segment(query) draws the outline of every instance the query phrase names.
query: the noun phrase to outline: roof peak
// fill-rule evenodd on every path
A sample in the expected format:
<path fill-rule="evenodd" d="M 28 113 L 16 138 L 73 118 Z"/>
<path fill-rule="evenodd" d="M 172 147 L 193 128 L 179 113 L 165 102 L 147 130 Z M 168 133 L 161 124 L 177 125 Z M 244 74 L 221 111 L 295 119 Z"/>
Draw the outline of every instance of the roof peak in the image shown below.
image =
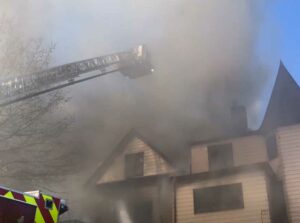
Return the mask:
<path fill-rule="evenodd" d="M 298 121 L 300 117 L 299 115 L 297 115 L 300 110 L 300 106 L 295 102 L 300 101 L 300 87 L 290 73 L 282 61 L 281 59 L 274 85 L 273 86 L 271 96 L 268 102 L 268 104 L 261 126 L 259 130 L 266 132 L 270 131 L 280 126 L 284 125 L 288 125 Z"/>
<path fill-rule="evenodd" d="M 299 89 L 300 87 L 293 77 L 290 73 L 286 66 L 285 65 L 281 59 L 280 61 L 279 67 L 278 69 L 276 78 L 273 89 L 276 85 L 276 83 L 280 77 L 284 77 L 291 80 Z"/>

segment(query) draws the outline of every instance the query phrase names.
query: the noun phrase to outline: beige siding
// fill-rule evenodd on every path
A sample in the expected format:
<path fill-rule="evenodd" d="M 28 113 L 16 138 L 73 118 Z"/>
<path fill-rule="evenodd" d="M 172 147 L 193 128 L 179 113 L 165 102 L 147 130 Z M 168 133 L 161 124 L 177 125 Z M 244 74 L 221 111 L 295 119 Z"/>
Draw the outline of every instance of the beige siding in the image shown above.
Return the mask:
<path fill-rule="evenodd" d="M 280 128 L 277 133 L 277 142 L 279 150 L 279 155 L 281 160 L 284 189 L 286 199 L 288 208 L 288 213 L 291 223 L 296 223 L 300 222 L 300 125 L 296 125 L 294 126 Z"/>
<path fill-rule="evenodd" d="M 206 172 L 209 168 L 207 150 L 207 146 L 212 145 L 227 143 L 232 143 L 233 147 L 233 152 L 234 166 L 248 165 L 261 162 L 268 161 L 267 152 L 265 144 L 264 138 L 260 136 L 249 136 L 247 137 L 242 137 L 210 144 L 196 146 L 192 147 L 191 152 L 191 167 L 192 173 Z"/>
<path fill-rule="evenodd" d="M 234 162 L 235 166 L 245 165 L 250 164 L 268 161 L 267 151 L 264 138 L 260 136 L 250 136 L 248 137 L 244 137 L 236 139 L 233 142 L 233 150 Z"/>
<path fill-rule="evenodd" d="M 200 146 L 194 146 L 191 150 L 191 169 L 192 173 L 194 173 L 205 172 L 209 170 L 208 156 L 207 149 L 207 148 L 208 147 L 199 145 Z"/>
<path fill-rule="evenodd" d="M 102 177 L 99 179 L 98 183 L 102 183 L 116 181 L 124 180 L 125 178 L 124 172 L 125 166 L 125 155 L 127 154 L 139 152 L 144 152 L 144 176 L 147 176 L 168 173 L 174 171 L 172 167 L 156 152 L 144 142 L 140 139 L 136 137 L 127 145 L 123 153 L 114 159 L 111 165 Z"/>
<path fill-rule="evenodd" d="M 186 184 L 178 186 L 176 192 L 177 199 L 176 203 L 177 215 L 177 222 L 180 223 L 246 223 L 270 223 L 267 191 L 267 187 L 264 173 L 260 170 L 255 172 L 241 174 L 202 181 L 195 183 Z M 242 183 L 244 202 L 244 209 L 233 210 L 198 214 L 194 214 L 193 189 L 221 185 L 231 184 L 233 183 Z"/>
<path fill-rule="evenodd" d="M 278 157 L 274 159 L 270 161 L 269 160 L 270 167 L 271 167 L 273 171 L 276 175 L 278 179 L 282 179 L 282 166 L 280 160 L 280 158 Z"/>

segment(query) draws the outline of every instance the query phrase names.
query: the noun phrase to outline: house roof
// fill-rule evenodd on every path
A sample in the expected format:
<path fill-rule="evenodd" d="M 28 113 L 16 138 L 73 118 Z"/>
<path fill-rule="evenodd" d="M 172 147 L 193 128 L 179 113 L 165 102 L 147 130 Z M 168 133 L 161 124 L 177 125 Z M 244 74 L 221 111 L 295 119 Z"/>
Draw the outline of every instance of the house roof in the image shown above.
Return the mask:
<path fill-rule="evenodd" d="M 213 138 L 193 142 L 188 145 L 206 144 L 214 142 L 221 141 L 233 138 L 253 135 L 262 134 L 266 134 L 281 126 L 285 126 L 300 123 L 300 88 L 299 86 L 288 71 L 281 60 L 280 63 L 277 75 L 268 104 L 262 123 L 259 129 L 255 130 L 251 130 L 244 132 L 238 133 L 234 133 L 231 131 L 224 132 L 223 134 Z"/>
<path fill-rule="evenodd" d="M 300 88 L 296 82 L 286 68 L 282 62 L 280 62 L 278 73 L 268 105 L 263 121 L 259 130 L 263 133 L 273 130 L 280 126 L 285 126 L 298 123 L 300 122 Z"/>
<path fill-rule="evenodd" d="M 258 135 L 260 134 L 260 131 L 256 130 L 249 130 L 249 131 L 241 133 L 242 134 L 232 134 L 232 132 L 226 133 L 224 133 L 224 135 L 217 136 L 212 138 L 201 140 L 196 141 L 189 143 L 189 147 L 196 145 L 203 144 L 208 144 L 216 142 L 225 141 L 231 139 L 243 137 Z"/>
<path fill-rule="evenodd" d="M 191 145 L 204 144 L 226 140 L 238 137 L 266 134 L 280 126 L 285 126 L 300 123 L 300 88 L 288 71 L 282 62 L 280 63 L 277 75 L 264 117 L 260 128 L 256 130 L 251 130 L 240 133 L 234 133 L 231 131 L 227 131 L 220 135 L 209 138 L 204 140 L 196 141 L 189 143 L 189 148 Z M 120 141 L 107 158 L 101 163 L 92 176 L 88 179 L 88 184 L 91 184 L 100 178 L 111 163 L 114 158 L 124 150 L 126 146 L 134 137 L 138 137 L 146 143 L 162 157 L 174 167 L 170 159 L 166 156 L 144 136 L 139 132 L 132 128 Z"/>
<path fill-rule="evenodd" d="M 167 156 L 166 156 L 152 144 L 139 132 L 134 129 L 132 129 L 121 139 L 117 145 L 113 150 L 108 157 L 104 159 L 104 160 L 98 167 L 92 176 L 88 179 L 87 183 L 88 185 L 92 185 L 94 183 L 103 175 L 114 159 L 116 157 L 124 151 L 126 147 L 130 142 L 130 141 L 136 137 L 140 139 L 145 143 L 158 154 L 173 167 L 174 167 L 173 163 L 171 162 Z"/>
<path fill-rule="evenodd" d="M 264 171 L 271 177 L 275 177 L 275 174 L 270 165 L 268 162 L 262 162 L 258 163 L 250 164 L 239 166 L 235 166 L 230 168 L 218 170 L 216 171 L 210 171 L 198 173 L 194 173 L 189 175 L 174 176 L 172 177 L 176 178 L 177 182 L 183 183 L 188 182 L 188 183 L 192 182 L 196 182 L 200 180 L 204 180 L 218 178 L 228 175 L 241 173 L 253 171 Z"/>

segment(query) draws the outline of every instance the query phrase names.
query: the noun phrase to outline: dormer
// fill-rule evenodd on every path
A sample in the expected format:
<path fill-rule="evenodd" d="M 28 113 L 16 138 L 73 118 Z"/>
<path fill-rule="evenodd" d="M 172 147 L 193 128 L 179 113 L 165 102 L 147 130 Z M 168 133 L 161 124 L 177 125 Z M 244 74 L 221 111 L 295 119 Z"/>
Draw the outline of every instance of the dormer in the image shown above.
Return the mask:
<path fill-rule="evenodd" d="M 220 140 L 215 140 L 207 142 L 201 142 L 193 144 L 190 151 L 191 159 L 190 165 L 192 174 L 197 173 L 212 171 L 222 170 L 245 165 L 249 165 L 264 162 L 268 162 L 268 153 L 264 137 L 259 135 L 251 135 L 247 136 Z"/>
<path fill-rule="evenodd" d="M 100 184 L 113 182 L 124 181 L 131 179 L 143 178 L 145 177 L 159 175 L 167 175 L 173 173 L 175 170 L 170 162 L 166 156 L 152 145 L 140 134 L 135 131 L 132 131 L 126 135 L 112 151 L 109 157 L 102 163 L 93 176 L 92 179 L 96 184 Z"/>

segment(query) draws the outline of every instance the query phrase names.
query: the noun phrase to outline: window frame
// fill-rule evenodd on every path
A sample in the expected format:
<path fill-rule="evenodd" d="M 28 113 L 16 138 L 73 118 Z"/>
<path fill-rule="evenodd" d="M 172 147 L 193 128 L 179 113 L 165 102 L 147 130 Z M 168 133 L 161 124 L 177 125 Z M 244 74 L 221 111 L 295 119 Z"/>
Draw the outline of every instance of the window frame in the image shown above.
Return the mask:
<path fill-rule="evenodd" d="M 234 167 L 234 159 L 233 148 L 233 144 L 232 142 L 228 142 L 228 143 L 217 144 L 209 145 L 207 146 L 208 160 L 209 167 L 209 171 L 215 171 L 222 170 Z M 217 164 L 213 163 L 218 161 L 214 160 L 213 162 L 213 156 L 212 154 L 217 152 L 223 150 L 221 153 L 225 151 L 225 150 L 229 151 L 229 155 L 225 157 L 229 158 L 230 160 L 226 161 L 230 164 L 229 165 L 227 164 L 223 166 L 217 166 Z M 227 148 L 220 148 L 222 147 L 229 147 Z"/>
<path fill-rule="evenodd" d="M 232 183 L 234 184 L 229 184 L 214 186 L 202 188 L 197 188 L 193 189 L 193 197 L 194 213 L 195 215 L 200 214 L 219 212 L 226 211 L 238 210 L 243 209 L 245 208 L 243 187 L 242 183 Z M 201 192 L 205 194 L 216 192 L 216 188 L 217 189 L 221 189 L 224 194 L 228 195 L 224 189 L 228 189 L 229 187 L 232 191 L 236 192 L 236 189 L 238 189 L 238 193 L 233 195 L 238 195 L 238 198 L 235 198 L 238 203 L 229 205 L 225 202 L 229 203 L 227 199 L 226 199 L 222 201 L 226 201 L 222 203 L 218 203 L 218 207 L 202 207 L 202 210 L 200 202 L 202 201 L 197 200 L 197 199 L 202 196 L 198 193 Z M 216 193 L 215 198 L 220 199 L 219 194 L 222 192 L 218 192 L 218 193 Z M 219 201 L 218 200 L 214 202 L 221 202 Z"/>
<path fill-rule="evenodd" d="M 124 160 L 125 164 L 124 173 L 126 179 L 145 176 L 144 175 L 144 152 L 138 152 L 134 153 L 131 153 L 125 154 Z M 128 163 L 135 159 L 137 159 L 134 163 L 130 164 Z M 140 169 L 137 168 L 137 165 L 141 165 L 140 168 Z M 133 172 L 129 173 L 129 172 L 133 170 L 136 170 Z M 135 166 L 135 168 L 132 167 Z M 129 160 L 132 159 L 131 161 Z M 139 172 L 137 171 L 139 170 Z M 133 166 L 130 166 L 131 165 Z M 130 168 L 130 171 L 129 170 Z"/>

